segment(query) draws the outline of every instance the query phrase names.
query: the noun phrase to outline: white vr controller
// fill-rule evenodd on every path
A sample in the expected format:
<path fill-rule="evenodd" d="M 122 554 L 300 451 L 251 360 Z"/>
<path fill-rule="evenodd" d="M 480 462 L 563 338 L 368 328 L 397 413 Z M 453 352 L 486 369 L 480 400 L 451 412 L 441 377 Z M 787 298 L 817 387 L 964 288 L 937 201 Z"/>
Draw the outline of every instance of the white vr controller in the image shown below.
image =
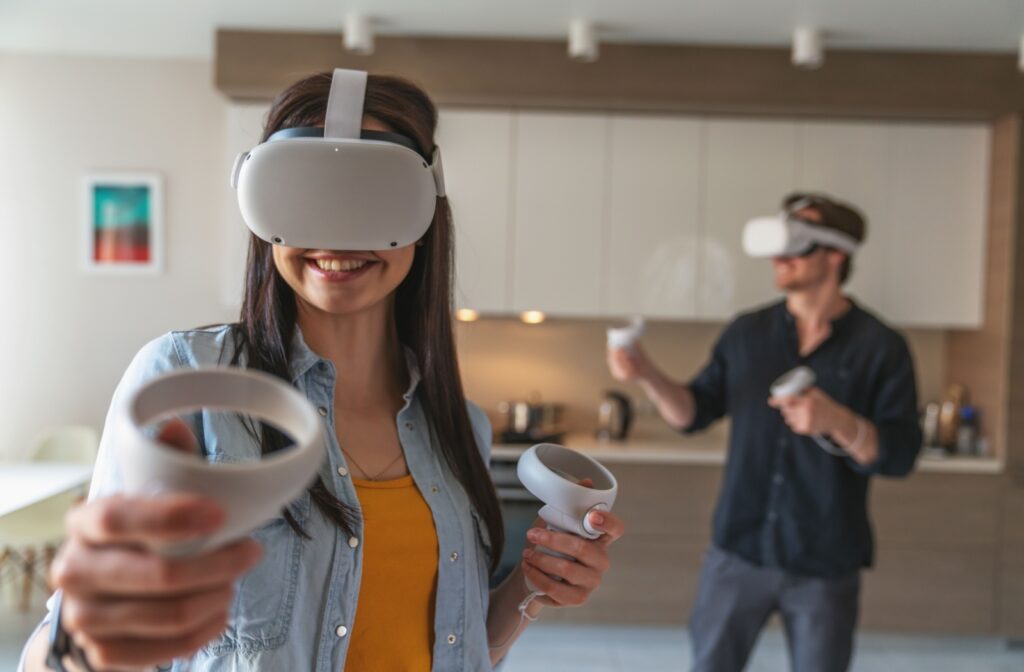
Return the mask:
<path fill-rule="evenodd" d="M 806 366 L 800 366 L 789 371 L 775 380 L 770 388 L 770 393 L 773 399 L 784 399 L 802 395 L 814 386 L 817 381 L 816 375 L 813 370 Z M 816 434 L 811 437 L 821 448 L 830 454 L 839 457 L 847 457 L 848 453 L 841 448 L 827 435 Z"/>
<path fill-rule="evenodd" d="M 621 327 L 613 327 L 607 329 L 607 347 L 610 349 L 625 349 L 632 353 L 635 353 L 635 344 L 643 335 L 646 329 L 645 320 L 641 317 L 634 317 L 627 326 Z"/>
<path fill-rule="evenodd" d="M 587 517 L 594 511 L 611 511 L 617 492 L 617 482 L 612 473 L 595 460 L 576 451 L 554 444 L 540 444 L 531 448 L 520 457 L 517 467 L 517 475 L 524 487 L 545 504 L 539 511 L 540 517 L 552 528 L 593 540 L 603 534 L 591 526 Z M 588 487 L 579 484 L 586 479 L 592 480 L 592 486 Z"/>
<path fill-rule="evenodd" d="M 120 413 L 116 429 L 126 494 L 148 496 L 171 492 L 195 493 L 216 500 L 226 512 L 226 521 L 220 529 L 205 538 L 151 547 L 154 551 L 171 556 L 193 555 L 221 546 L 243 537 L 280 513 L 281 509 L 300 495 L 310 484 L 325 456 L 322 420 L 311 404 L 298 390 L 275 377 L 265 373 L 234 368 L 203 368 L 175 371 L 150 380 L 133 395 Z M 256 463 L 212 464 L 195 455 L 173 449 L 148 436 L 144 427 L 203 408 L 233 411 L 267 422 L 288 435 L 295 445 Z"/>

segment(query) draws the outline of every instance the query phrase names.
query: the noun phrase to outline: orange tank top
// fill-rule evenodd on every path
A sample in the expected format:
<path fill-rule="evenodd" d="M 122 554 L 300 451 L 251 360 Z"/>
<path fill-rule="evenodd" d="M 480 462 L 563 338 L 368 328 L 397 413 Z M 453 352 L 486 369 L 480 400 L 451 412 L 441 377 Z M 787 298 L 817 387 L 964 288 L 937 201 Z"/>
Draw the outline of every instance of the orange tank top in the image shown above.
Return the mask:
<path fill-rule="evenodd" d="M 430 672 L 432 662 L 434 609 L 438 566 L 438 542 L 431 511 L 410 475 L 398 479 L 385 481 L 366 481 L 353 479 L 364 517 L 363 566 L 358 602 L 345 667 L 347 672 L 382 670 L 398 672 Z"/>

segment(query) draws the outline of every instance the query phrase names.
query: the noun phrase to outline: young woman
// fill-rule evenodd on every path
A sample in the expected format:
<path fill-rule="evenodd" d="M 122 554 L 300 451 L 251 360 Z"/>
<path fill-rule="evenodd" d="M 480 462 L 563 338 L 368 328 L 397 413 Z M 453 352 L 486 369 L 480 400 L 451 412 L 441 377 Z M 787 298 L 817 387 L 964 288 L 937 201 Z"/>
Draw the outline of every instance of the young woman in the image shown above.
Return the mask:
<path fill-rule="evenodd" d="M 176 368 L 228 363 L 263 370 L 287 380 L 307 395 L 329 426 L 327 459 L 313 488 L 247 539 L 195 558 L 166 559 L 142 550 L 141 541 L 206 535 L 222 523 L 223 514 L 212 501 L 184 494 L 138 499 L 120 495 L 119 469 L 109 433 L 103 439 L 90 501 L 69 514 L 68 541 L 55 561 L 52 580 L 64 592 L 60 604 L 62 625 L 95 669 L 288 670 L 487 670 L 504 656 L 524 622 L 517 608 L 534 586 L 544 593 L 525 610 L 530 619 L 543 607 L 582 605 L 609 567 L 607 547 L 623 533 L 622 521 L 608 513 L 591 515 L 591 524 L 607 533 L 595 542 L 534 527 L 520 566 L 493 592 L 487 583 L 503 542 L 499 505 L 487 469 L 491 433 L 485 414 L 464 399 L 455 352 L 450 311 L 453 231 L 446 199 L 438 198 L 431 227 L 414 246 L 377 252 L 288 248 L 251 237 L 243 310 L 237 324 L 171 333 L 147 345 L 132 362 L 113 399 L 113 409 L 149 377 Z M 246 460 L 282 447 L 284 437 L 229 416 L 206 411 L 161 429 L 164 441 L 201 452 L 210 460 Z M 402 79 L 370 76 L 366 88 L 363 127 L 408 136 L 427 157 L 434 146 L 435 108 L 424 92 Z M 280 95 L 270 110 L 263 140 L 280 129 L 323 125 L 332 75 L 322 74 L 301 80 Z M 44 671 L 50 618 L 45 621 L 25 649 L 24 669 Z M 536 543 L 576 558 L 576 563 L 531 550 Z"/>

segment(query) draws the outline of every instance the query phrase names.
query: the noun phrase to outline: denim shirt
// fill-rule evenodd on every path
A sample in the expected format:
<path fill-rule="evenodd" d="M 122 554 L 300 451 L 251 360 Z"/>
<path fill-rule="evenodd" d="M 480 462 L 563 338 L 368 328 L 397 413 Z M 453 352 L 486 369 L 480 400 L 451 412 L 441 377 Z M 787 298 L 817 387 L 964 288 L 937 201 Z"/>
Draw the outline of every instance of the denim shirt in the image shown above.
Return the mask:
<path fill-rule="evenodd" d="M 320 672 L 342 671 L 351 637 L 359 634 L 355 619 L 363 559 L 361 518 L 350 537 L 321 514 L 306 492 L 288 508 L 312 539 L 302 540 L 281 516 L 267 522 L 252 534 L 264 547 L 264 558 L 258 566 L 240 580 L 225 633 L 193 656 L 190 669 L 180 660 L 157 669 L 214 672 L 261 670 L 308 670 Z M 398 433 L 410 473 L 432 513 L 439 549 L 435 612 L 433 618 L 433 671 L 491 670 L 486 632 L 490 547 L 488 532 L 466 493 L 440 455 L 416 391 L 420 375 L 412 352 L 405 350 L 411 381 L 396 419 Z M 146 380 L 172 369 L 227 364 L 232 356 L 231 326 L 172 332 L 149 343 L 135 357 L 114 394 L 110 413 Z M 328 489 L 346 505 L 358 508 L 359 501 L 334 431 L 334 390 L 336 375 L 333 364 L 310 351 L 297 329 L 290 356 L 290 380 L 323 415 L 328 451 L 319 473 Z M 236 416 L 206 410 L 192 415 L 191 424 L 209 461 L 238 461 L 259 456 L 259 447 Z M 113 436 L 104 431 L 89 499 L 113 494 L 122 488 Z M 468 408 L 478 448 L 489 463 L 491 435 L 487 416 L 471 403 Z"/>

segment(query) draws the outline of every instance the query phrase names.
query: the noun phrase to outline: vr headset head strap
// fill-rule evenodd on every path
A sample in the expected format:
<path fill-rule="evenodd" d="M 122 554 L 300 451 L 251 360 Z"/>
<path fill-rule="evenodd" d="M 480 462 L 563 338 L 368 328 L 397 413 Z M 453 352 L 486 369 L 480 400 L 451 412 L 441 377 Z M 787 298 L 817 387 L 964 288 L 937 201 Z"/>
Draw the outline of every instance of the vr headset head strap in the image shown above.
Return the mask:
<path fill-rule="evenodd" d="M 367 79 L 366 71 L 347 70 L 338 68 L 334 70 L 327 106 L 324 134 L 324 138 L 338 138 L 359 139 L 361 134 L 363 111 Z"/>

